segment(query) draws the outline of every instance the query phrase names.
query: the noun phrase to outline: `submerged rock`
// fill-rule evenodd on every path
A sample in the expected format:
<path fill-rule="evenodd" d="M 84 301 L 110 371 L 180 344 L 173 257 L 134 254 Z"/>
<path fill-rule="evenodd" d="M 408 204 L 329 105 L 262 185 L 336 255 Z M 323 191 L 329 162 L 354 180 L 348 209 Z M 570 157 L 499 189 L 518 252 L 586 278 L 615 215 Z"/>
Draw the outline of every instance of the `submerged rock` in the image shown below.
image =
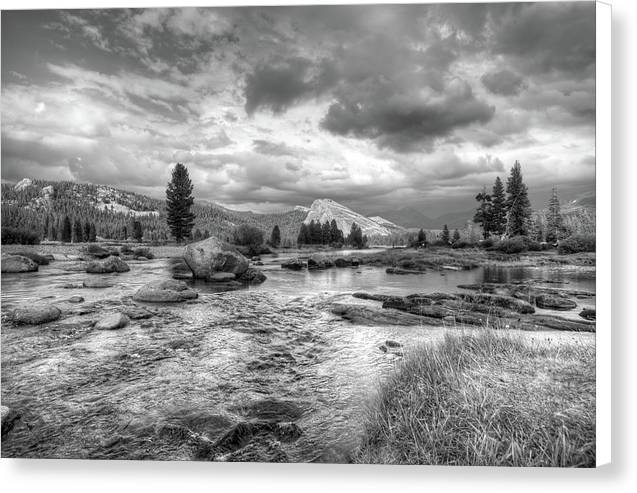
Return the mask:
<path fill-rule="evenodd" d="M 392 310 L 386 310 L 382 308 L 371 307 L 363 305 L 337 303 L 330 306 L 332 313 L 341 317 L 344 319 L 356 324 L 365 325 L 419 325 L 423 324 L 423 319 L 415 315 Z"/>
<path fill-rule="evenodd" d="M 228 272 L 216 272 L 209 277 L 208 280 L 214 282 L 225 282 L 232 281 L 236 279 L 236 275 L 234 273 Z"/>
<path fill-rule="evenodd" d="M 85 301 L 85 300 L 82 296 L 77 295 L 70 297 L 68 300 L 68 302 L 73 303 L 81 303 Z"/>
<path fill-rule="evenodd" d="M 238 277 L 247 270 L 249 265 L 247 258 L 242 255 L 235 247 L 213 236 L 202 241 L 190 244 L 186 248 L 184 254 L 184 260 L 193 273 L 194 277 L 200 279 L 211 280 L 212 276 L 219 272 L 231 273 Z"/>
<path fill-rule="evenodd" d="M 29 258 L 23 256 L 17 255 L 2 257 L 1 262 L 1 273 L 16 273 L 31 272 L 38 271 L 38 264 Z"/>
<path fill-rule="evenodd" d="M 2 405 L 0 409 L 1 438 L 4 439 L 7 434 L 14 428 L 16 422 L 20 419 L 21 415 L 19 412 L 6 406 Z"/>
<path fill-rule="evenodd" d="M 282 268 L 292 270 L 301 270 L 305 268 L 306 264 L 302 262 L 299 258 L 294 258 L 289 260 L 282 263 L 281 266 Z"/>
<path fill-rule="evenodd" d="M 422 270 L 406 269 L 401 268 L 397 267 L 390 267 L 386 268 L 386 273 L 391 274 L 405 275 L 410 274 L 425 274 L 425 271 Z"/>
<path fill-rule="evenodd" d="M 113 283 L 107 279 L 99 278 L 88 278 L 83 281 L 82 286 L 86 288 L 108 288 L 113 286 Z"/>
<path fill-rule="evenodd" d="M 189 288 L 185 282 L 172 279 L 155 281 L 151 282 L 142 287 L 133 295 L 133 299 L 137 301 L 162 303 L 163 302 L 180 302 L 197 298 L 199 293 Z"/>
<path fill-rule="evenodd" d="M 54 305 L 46 304 L 38 305 L 18 308 L 13 311 L 12 316 L 13 322 L 17 324 L 36 325 L 54 321 L 60 318 L 61 314 L 61 310 Z"/>
<path fill-rule="evenodd" d="M 126 272 L 130 271 L 130 267 L 122 260 L 118 257 L 114 256 L 110 256 L 103 260 L 98 260 L 89 262 L 86 267 L 86 273 L 105 273 L 122 272 Z"/>
<path fill-rule="evenodd" d="M 144 308 L 140 307 L 133 307 L 125 309 L 124 312 L 130 319 L 134 320 L 147 319 L 153 317 L 154 313 Z"/>
<path fill-rule="evenodd" d="M 570 310 L 576 307 L 577 303 L 569 299 L 564 297 L 547 294 L 542 294 L 535 296 L 535 304 L 540 308 L 557 310 L 564 311 Z"/>
<path fill-rule="evenodd" d="M 95 329 L 100 330 L 114 330 L 125 327 L 129 322 L 128 316 L 122 313 L 114 313 L 103 318 L 98 321 L 94 326 Z"/>

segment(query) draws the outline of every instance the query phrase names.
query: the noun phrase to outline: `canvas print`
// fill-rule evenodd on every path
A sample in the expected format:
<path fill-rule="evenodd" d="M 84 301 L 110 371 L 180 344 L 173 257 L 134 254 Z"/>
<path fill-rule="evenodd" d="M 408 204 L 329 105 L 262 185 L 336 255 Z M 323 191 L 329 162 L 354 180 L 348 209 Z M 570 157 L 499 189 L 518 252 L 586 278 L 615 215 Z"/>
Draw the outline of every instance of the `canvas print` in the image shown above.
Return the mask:
<path fill-rule="evenodd" d="M 368 5 L 52 10 L 6 10 L 2 11 L 1 196 L 2 243 L 1 338 L 2 457 L 204 461 L 590 467 L 596 466 L 595 7 L 593 2 Z"/>

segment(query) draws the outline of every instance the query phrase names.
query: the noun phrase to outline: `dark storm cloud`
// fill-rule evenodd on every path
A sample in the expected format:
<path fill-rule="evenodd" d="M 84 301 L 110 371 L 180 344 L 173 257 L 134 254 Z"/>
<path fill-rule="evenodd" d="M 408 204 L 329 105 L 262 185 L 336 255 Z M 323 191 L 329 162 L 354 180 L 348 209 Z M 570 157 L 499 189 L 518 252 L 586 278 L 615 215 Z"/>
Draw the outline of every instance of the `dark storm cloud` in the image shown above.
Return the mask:
<path fill-rule="evenodd" d="M 508 96 L 517 95 L 525 86 L 524 79 L 514 72 L 505 69 L 505 70 L 490 72 L 486 73 L 481 77 L 481 81 L 488 90 L 494 94 Z"/>
<path fill-rule="evenodd" d="M 443 93 L 434 93 L 428 96 L 423 96 L 416 91 L 402 92 L 392 86 L 386 87 L 367 95 L 363 100 L 342 100 L 331 105 L 322 123 L 323 127 L 335 134 L 375 139 L 381 147 L 389 147 L 401 152 L 421 148 L 431 143 L 432 138 L 448 135 L 456 128 L 478 122 L 485 123 L 491 119 L 495 111 L 493 107 L 475 97 L 469 85 L 463 81 L 454 78 L 448 85 Z"/>
<path fill-rule="evenodd" d="M 248 114 L 252 114 L 258 108 L 268 108 L 275 113 L 281 113 L 294 103 L 321 93 L 335 82 L 332 66 L 326 62 L 320 64 L 315 68 L 310 60 L 298 57 L 263 64 L 256 68 L 254 72 L 246 76 L 245 98 L 246 100 L 245 109 Z"/>
<path fill-rule="evenodd" d="M 595 2 L 561 2 L 550 3 L 521 4 L 518 8 L 504 12 L 495 24 L 493 52 L 513 56 L 516 64 L 528 73 L 541 73 L 553 71 L 580 73 L 593 71 L 595 62 Z"/>

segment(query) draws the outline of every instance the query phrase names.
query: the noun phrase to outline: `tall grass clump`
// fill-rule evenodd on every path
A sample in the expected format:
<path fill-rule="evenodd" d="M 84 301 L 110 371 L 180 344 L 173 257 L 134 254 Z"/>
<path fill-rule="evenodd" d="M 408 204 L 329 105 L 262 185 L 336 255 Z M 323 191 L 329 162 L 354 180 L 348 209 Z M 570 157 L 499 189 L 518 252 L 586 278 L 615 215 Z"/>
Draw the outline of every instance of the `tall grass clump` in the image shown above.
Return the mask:
<path fill-rule="evenodd" d="M 515 466 L 568 466 L 595 467 L 595 356 L 593 343 L 568 343 L 553 345 L 526 342 L 521 338 L 486 330 L 474 335 L 447 335 L 439 345 L 419 347 L 410 354 L 382 386 L 377 400 L 371 405 L 362 442 L 354 457 L 355 462 L 364 463 Z"/>

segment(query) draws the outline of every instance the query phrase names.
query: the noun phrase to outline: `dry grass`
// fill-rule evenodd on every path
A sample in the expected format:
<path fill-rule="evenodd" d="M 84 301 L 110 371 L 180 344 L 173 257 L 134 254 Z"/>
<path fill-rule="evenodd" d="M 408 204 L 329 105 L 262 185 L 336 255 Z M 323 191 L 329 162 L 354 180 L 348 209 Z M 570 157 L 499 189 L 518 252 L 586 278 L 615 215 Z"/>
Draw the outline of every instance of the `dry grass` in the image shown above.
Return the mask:
<path fill-rule="evenodd" d="M 474 335 L 447 335 L 439 345 L 427 345 L 413 351 L 382 386 L 379 397 L 370 409 L 364 440 L 353 460 L 360 463 L 460 465 L 595 467 L 595 351 L 593 343 L 562 343 L 555 345 L 525 341 L 521 337 L 486 330 Z"/>

